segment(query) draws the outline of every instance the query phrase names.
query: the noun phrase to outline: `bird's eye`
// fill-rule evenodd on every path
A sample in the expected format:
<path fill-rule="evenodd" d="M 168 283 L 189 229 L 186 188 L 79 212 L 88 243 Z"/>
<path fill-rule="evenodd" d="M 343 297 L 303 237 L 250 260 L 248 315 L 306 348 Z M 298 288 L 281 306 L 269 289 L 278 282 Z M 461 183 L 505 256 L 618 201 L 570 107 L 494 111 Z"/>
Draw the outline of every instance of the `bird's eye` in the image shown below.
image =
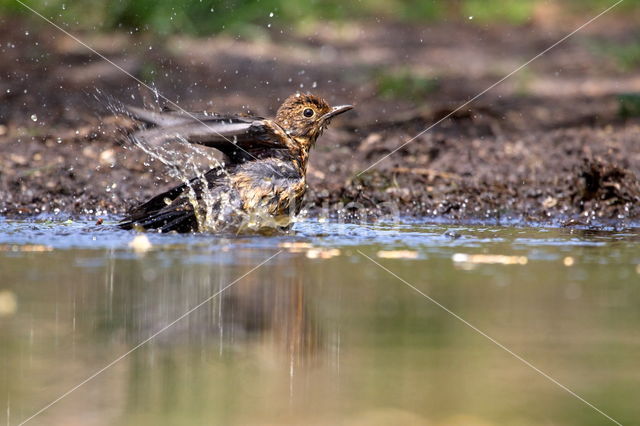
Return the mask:
<path fill-rule="evenodd" d="M 303 111 L 303 115 L 308 118 L 312 117 L 314 114 L 314 113 L 313 109 L 309 108 L 307 108 Z"/>

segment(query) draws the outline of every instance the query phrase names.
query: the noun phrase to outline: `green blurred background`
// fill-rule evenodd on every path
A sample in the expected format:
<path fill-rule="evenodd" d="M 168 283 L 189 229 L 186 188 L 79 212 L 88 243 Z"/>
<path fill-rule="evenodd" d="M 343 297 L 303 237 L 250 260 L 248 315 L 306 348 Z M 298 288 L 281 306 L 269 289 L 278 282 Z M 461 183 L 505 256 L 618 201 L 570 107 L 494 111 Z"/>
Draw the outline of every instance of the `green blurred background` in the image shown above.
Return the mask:
<path fill-rule="evenodd" d="M 160 35 L 183 33 L 201 36 L 240 29 L 246 26 L 274 22 L 280 25 L 303 26 L 318 20 L 341 20 L 382 18 L 403 21 L 420 21 L 473 19 L 477 23 L 502 22 L 513 24 L 523 24 L 530 20 L 536 9 L 541 6 L 550 6 L 563 9 L 572 14 L 594 13 L 614 4 L 615 0 L 414 0 L 364 0 L 345 2 L 341 0 L 312 0 L 302 1 L 280 0 L 111 0 L 100 2 L 92 0 L 80 0 L 70 1 L 60 0 L 30 1 L 24 2 L 49 17 L 63 20 L 66 24 L 75 28 L 100 29 L 107 31 L 118 28 L 139 31 L 148 31 Z M 28 14 L 25 8 L 15 0 L 0 0 L 0 11 L 3 15 L 12 14 Z M 638 9 L 640 0 L 624 0 L 617 10 L 624 13 Z"/>

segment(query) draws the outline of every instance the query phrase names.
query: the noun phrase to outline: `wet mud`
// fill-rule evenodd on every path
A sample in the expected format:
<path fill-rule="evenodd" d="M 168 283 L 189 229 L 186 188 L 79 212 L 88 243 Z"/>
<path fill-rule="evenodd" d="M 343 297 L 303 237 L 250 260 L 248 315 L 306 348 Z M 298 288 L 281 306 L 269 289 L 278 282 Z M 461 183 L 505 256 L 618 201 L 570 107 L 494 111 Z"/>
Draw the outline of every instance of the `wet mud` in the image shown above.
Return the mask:
<path fill-rule="evenodd" d="M 275 31 L 268 36 L 249 40 L 223 35 L 206 39 L 172 38 L 161 40 L 130 34 L 78 34 L 84 40 L 128 72 L 187 109 L 272 115 L 282 99 L 296 90 L 318 93 L 334 104 L 354 103 L 357 109 L 334 121 L 311 154 L 305 212 L 308 216 L 338 216 L 348 219 L 376 220 L 398 215 L 430 220 L 621 227 L 636 224 L 640 216 L 640 119 L 622 102 L 640 92 L 640 66 L 621 67 L 615 57 L 597 47 L 607 43 L 629 44 L 629 34 L 640 35 L 632 23 L 612 25 L 604 18 L 465 107 L 457 108 L 573 29 L 573 21 L 560 22 L 551 29 L 537 20 L 522 27 L 484 26 L 450 23 L 415 26 L 388 22 L 316 27 L 307 34 Z M 53 29 L 22 21 L 0 27 L 0 215 L 17 216 L 54 213 L 98 216 L 119 214 L 176 183 L 162 166 L 125 139 L 136 124 L 109 113 L 108 98 L 134 104 L 163 105 L 156 95 L 111 65 Z"/>

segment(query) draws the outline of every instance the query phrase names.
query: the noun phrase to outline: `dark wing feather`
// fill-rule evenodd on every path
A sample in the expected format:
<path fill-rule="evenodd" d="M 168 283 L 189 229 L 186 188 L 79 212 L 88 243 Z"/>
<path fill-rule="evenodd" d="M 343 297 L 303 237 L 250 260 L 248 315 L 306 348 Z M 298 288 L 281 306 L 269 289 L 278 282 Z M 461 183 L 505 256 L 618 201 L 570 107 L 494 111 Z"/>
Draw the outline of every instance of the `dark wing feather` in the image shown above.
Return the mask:
<path fill-rule="evenodd" d="M 212 124 L 223 123 L 231 124 L 234 123 L 250 123 L 257 120 L 262 120 L 262 117 L 254 116 L 230 115 L 224 115 L 215 113 L 199 112 L 190 112 L 179 110 L 172 110 L 154 111 L 127 105 L 123 105 L 128 116 L 132 118 L 154 126 L 165 127 L 182 124 L 204 122 Z"/>
<path fill-rule="evenodd" d="M 141 142 L 153 145 L 159 145 L 179 139 L 217 149 L 226 155 L 233 162 L 240 163 L 255 156 L 250 151 L 266 149 L 287 149 L 286 142 L 289 137 L 283 129 L 275 122 L 258 117 L 235 115 L 224 115 L 208 113 L 191 113 L 184 111 L 167 110 L 163 111 L 152 111 L 130 106 L 124 106 L 129 116 L 154 127 L 137 131 L 132 136 Z"/>
<path fill-rule="evenodd" d="M 288 138 L 284 130 L 277 124 L 269 120 L 257 120 L 250 122 L 206 122 L 202 123 L 196 122 L 159 127 L 142 130 L 134 133 L 132 137 L 137 138 L 140 142 L 152 145 L 161 145 L 174 140 L 184 140 L 190 143 L 198 144 L 217 149 L 232 159 L 246 156 L 248 152 L 259 149 L 287 149 L 285 142 Z"/>
<path fill-rule="evenodd" d="M 169 205 L 177 198 L 184 193 L 187 188 L 187 184 L 180 184 L 167 191 L 166 191 L 155 196 L 146 202 L 136 207 L 129 212 L 129 215 L 126 219 L 127 222 L 136 222 L 154 213 L 156 213 Z"/>
<path fill-rule="evenodd" d="M 206 183 L 199 177 L 191 179 L 188 184 L 184 183 L 176 186 L 162 193 L 155 196 L 146 202 L 136 207 L 130 211 L 128 216 L 118 225 L 122 228 L 127 229 L 131 229 L 136 226 L 140 226 L 146 229 L 154 228 L 159 229 L 179 218 L 183 218 L 191 225 L 195 218 L 193 208 L 188 200 L 187 193 L 190 188 L 195 192 L 196 200 L 200 199 L 204 190 L 219 185 L 220 180 L 227 176 L 219 169 L 210 169 L 204 176 Z"/>
<path fill-rule="evenodd" d="M 188 203 L 186 199 L 182 198 L 177 200 L 171 205 L 162 210 L 152 213 L 137 220 L 128 220 L 121 222 L 118 226 L 124 229 L 132 229 L 136 228 L 149 229 L 154 229 L 160 232 L 168 232 L 172 231 L 181 232 L 194 232 L 198 230 L 198 226 L 195 214 L 192 206 Z"/>

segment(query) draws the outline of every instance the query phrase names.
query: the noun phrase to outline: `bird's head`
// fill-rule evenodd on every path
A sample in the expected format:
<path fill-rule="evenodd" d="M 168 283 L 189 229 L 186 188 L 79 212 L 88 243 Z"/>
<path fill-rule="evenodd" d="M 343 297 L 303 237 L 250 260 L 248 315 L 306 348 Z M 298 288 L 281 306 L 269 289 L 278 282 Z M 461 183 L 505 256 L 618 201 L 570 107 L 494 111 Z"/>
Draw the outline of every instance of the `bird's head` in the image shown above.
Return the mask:
<path fill-rule="evenodd" d="M 307 141 L 311 147 L 327 126 L 332 118 L 353 108 L 351 105 L 344 105 L 332 107 L 323 99 L 314 95 L 297 93 L 288 97 L 277 111 L 276 118 L 276 122 L 290 135 L 296 138 L 301 138 Z"/>

